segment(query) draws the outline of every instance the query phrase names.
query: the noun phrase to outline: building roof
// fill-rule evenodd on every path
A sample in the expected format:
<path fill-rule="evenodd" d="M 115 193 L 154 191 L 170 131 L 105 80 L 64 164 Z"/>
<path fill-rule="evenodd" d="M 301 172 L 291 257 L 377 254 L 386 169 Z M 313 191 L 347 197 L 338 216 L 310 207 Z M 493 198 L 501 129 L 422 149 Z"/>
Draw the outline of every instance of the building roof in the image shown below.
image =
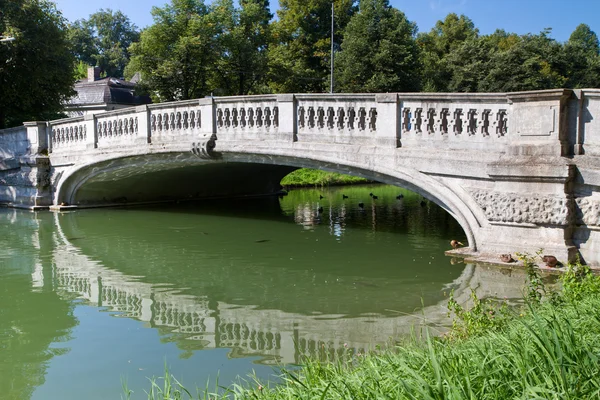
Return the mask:
<path fill-rule="evenodd" d="M 135 84 L 131 82 L 111 77 L 107 77 L 93 81 L 89 81 L 88 79 L 80 80 L 75 84 L 74 89 L 78 94 L 69 100 L 68 106 L 81 106 L 95 104 L 111 104 L 138 105 L 151 103 L 151 99 L 147 95 L 143 96 L 136 96 L 134 92 Z"/>

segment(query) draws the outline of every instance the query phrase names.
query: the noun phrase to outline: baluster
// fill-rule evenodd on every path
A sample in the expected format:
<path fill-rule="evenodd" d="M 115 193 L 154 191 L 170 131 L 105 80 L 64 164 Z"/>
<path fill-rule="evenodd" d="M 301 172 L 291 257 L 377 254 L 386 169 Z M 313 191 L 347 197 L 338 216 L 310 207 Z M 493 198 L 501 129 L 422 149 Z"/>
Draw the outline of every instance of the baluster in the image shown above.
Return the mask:
<path fill-rule="evenodd" d="M 315 116 L 315 111 L 313 106 L 309 106 L 308 108 L 307 117 L 307 127 L 308 125 L 309 129 L 313 129 L 315 126 L 316 121 Z"/>
<path fill-rule="evenodd" d="M 238 126 L 238 110 L 237 108 L 233 108 L 231 114 L 231 125 L 235 128 L 239 127 Z"/>
<path fill-rule="evenodd" d="M 478 125 L 480 129 L 480 133 L 484 136 L 489 136 L 489 118 L 491 111 L 490 109 L 484 109 L 478 122 Z"/>
<path fill-rule="evenodd" d="M 248 126 L 251 127 L 255 126 L 254 125 L 254 112 L 253 108 L 250 108 L 249 106 L 247 115 L 246 117 Z"/>
<path fill-rule="evenodd" d="M 431 108 L 430 107 L 427 111 L 426 117 L 424 121 L 426 126 L 427 132 L 430 135 L 435 133 L 436 129 L 436 114 L 437 116 L 435 109 Z"/>
<path fill-rule="evenodd" d="M 263 125 L 267 128 L 269 128 L 271 124 L 271 111 L 269 107 L 265 107 L 264 109 L 263 122 L 264 120 Z"/>
<path fill-rule="evenodd" d="M 357 126 L 358 124 L 358 129 L 364 131 L 366 128 L 366 111 L 364 107 L 360 107 L 358 111 L 358 119 Z"/>
<path fill-rule="evenodd" d="M 299 128 L 304 128 L 306 124 L 305 117 L 305 111 L 304 107 L 300 106 L 299 108 L 298 106 L 298 124 Z"/>
<path fill-rule="evenodd" d="M 239 125 L 242 129 L 246 127 L 247 122 L 246 117 L 246 112 L 245 108 L 241 107 L 239 111 Z"/>
<path fill-rule="evenodd" d="M 272 116 L 271 114 L 272 125 L 277 128 L 279 124 L 278 116 L 279 118 L 278 108 L 276 105 L 273 109 Z"/>
<path fill-rule="evenodd" d="M 369 130 L 373 132 L 376 131 L 377 116 L 377 112 L 376 108 L 369 108 L 368 119 L 367 123 L 368 121 Z"/>
<path fill-rule="evenodd" d="M 184 111 L 183 114 L 182 119 L 183 117 L 183 129 L 188 129 L 189 125 L 189 115 L 187 111 Z"/>
<path fill-rule="evenodd" d="M 344 116 L 345 125 L 349 128 L 347 129 L 353 130 L 355 126 L 355 121 L 356 115 L 355 111 L 353 107 L 349 107 L 345 117 Z"/>
<path fill-rule="evenodd" d="M 406 107 L 402 109 L 402 114 L 401 112 L 402 118 L 401 124 L 402 128 L 402 132 L 405 133 L 409 133 L 411 124 L 410 123 L 411 115 L 410 110 L 410 108 L 406 108 Z"/>
<path fill-rule="evenodd" d="M 334 118 L 335 118 L 335 124 L 339 130 L 343 130 L 344 128 L 345 116 L 345 112 L 343 107 L 338 107 L 337 112 Z"/>
<path fill-rule="evenodd" d="M 262 108 L 258 107 L 256 108 L 255 119 L 255 124 L 257 127 L 261 127 L 263 122 L 263 113 Z"/>

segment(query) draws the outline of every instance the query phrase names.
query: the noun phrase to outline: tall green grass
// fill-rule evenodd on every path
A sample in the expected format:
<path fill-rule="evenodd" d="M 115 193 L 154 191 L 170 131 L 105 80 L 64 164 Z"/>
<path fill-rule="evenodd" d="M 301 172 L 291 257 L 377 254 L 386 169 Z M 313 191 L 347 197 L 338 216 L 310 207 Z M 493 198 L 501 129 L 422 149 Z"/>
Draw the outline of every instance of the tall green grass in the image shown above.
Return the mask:
<path fill-rule="evenodd" d="M 461 334 L 435 338 L 425 331 L 424 337 L 365 354 L 349 353 L 339 361 L 321 362 L 308 358 L 299 370 L 284 370 L 280 383 L 271 386 L 253 380 L 212 391 L 200 391 L 197 398 L 277 399 L 558 399 L 600 399 L 600 279 L 587 268 L 577 265 L 570 267 L 561 279 L 563 286 L 560 290 L 550 290 L 542 284 L 537 271 L 530 269 L 530 286 L 525 290 L 525 308 L 514 310 L 482 300 L 472 308 L 454 315 L 458 320 L 453 329 L 460 329 Z M 481 314 L 498 315 L 504 319 L 502 323 L 482 324 L 478 318 Z M 532 291 L 541 295 L 532 295 Z"/>

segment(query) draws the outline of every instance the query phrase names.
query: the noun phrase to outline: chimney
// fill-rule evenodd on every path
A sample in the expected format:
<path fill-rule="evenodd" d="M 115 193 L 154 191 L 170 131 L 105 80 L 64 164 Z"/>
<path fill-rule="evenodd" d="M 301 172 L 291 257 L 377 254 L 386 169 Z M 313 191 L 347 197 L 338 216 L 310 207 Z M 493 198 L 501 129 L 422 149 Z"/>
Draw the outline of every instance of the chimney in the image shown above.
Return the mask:
<path fill-rule="evenodd" d="M 99 79 L 100 77 L 100 67 L 89 67 L 88 70 L 88 82 L 93 82 Z"/>

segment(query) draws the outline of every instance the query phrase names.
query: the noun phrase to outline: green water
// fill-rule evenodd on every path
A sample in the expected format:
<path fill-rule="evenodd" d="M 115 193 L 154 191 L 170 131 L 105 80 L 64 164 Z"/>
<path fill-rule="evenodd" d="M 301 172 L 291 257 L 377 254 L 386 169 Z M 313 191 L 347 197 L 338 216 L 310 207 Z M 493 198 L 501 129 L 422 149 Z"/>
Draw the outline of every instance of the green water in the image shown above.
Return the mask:
<path fill-rule="evenodd" d="M 149 377 L 162 375 L 165 363 L 188 388 L 203 387 L 208 379 L 227 385 L 253 372 L 267 380 L 277 373 L 277 366 L 298 363 L 302 354 L 332 358 L 351 352 L 361 352 L 411 331 L 411 326 L 427 324 L 436 332 L 449 324 L 444 306 L 446 293 L 454 287 L 459 297 L 468 297 L 468 286 L 475 286 L 484 296 L 518 296 L 520 280 L 511 279 L 510 272 L 454 263 L 443 254 L 452 239 L 464 240 L 463 230 L 444 210 L 414 194 L 394 187 L 374 185 L 317 190 L 295 190 L 283 198 L 227 200 L 139 208 L 83 210 L 57 214 L 0 209 L 0 399 L 120 399 L 124 380 L 133 392 L 132 398 L 144 398 Z"/>

